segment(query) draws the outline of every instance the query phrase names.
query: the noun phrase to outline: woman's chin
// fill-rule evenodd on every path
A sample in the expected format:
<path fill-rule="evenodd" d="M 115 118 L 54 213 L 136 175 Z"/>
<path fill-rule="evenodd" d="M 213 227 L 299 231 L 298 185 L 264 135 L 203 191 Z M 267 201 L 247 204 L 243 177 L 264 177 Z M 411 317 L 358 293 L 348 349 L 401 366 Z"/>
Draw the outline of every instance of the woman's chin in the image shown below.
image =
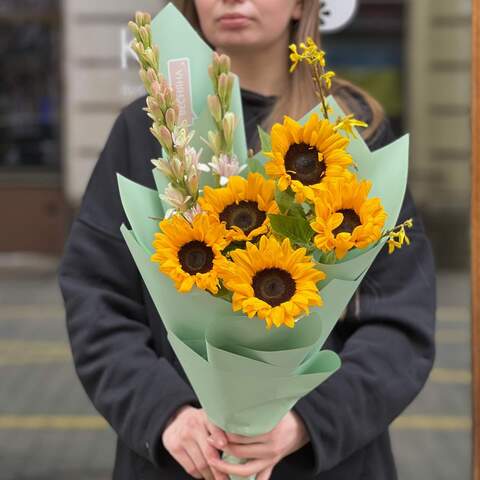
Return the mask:
<path fill-rule="evenodd" d="M 238 31 L 229 31 L 222 34 L 220 31 L 214 43 L 218 49 L 228 54 L 228 52 L 238 52 L 242 50 L 251 51 L 256 48 L 260 48 L 260 45 L 258 41 L 252 33 L 247 31 Z"/>

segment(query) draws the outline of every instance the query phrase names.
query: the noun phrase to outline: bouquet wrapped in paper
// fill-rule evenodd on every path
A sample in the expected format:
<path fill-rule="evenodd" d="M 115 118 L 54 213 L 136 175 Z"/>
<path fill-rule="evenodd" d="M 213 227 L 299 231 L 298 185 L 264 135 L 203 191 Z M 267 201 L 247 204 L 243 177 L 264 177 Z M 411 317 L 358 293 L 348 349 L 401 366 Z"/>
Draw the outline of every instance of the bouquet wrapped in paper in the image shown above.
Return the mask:
<path fill-rule="evenodd" d="M 148 189 L 118 174 L 119 194 L 131 228 L 121 225 L 121 231 L 168 332 L 168 338 L 210 420 L 227 432 L 253 436 L 271 431 L 296 402 L 342 366 L 338 354 L 321 348 L 379 251 L 387 244 L 391 251 L 409 241 L 405 231 L 412 222 L 396 225 L 406 186 L 408 163 L 408 135 L 372 153 L 355 129 L 367 125 L 344 113 L 328 93 L 334 73 L 326 70 L 325 54 L 308 38 L 305 44 L 291 46 L 292 74 L 299 61 L 310 64 L 320 104 L 298 121 L 286 116 L 268 132 L 259 128 L 262 149 L 255 154 L 247 149 L 238 79 L 230 70 L 229 57 L 212 52 L 174 6 L 168 4 L 152 22 L 148 14 L 138 13 L 130 26 L 135 38 L 132 45 L 141 65 L 140 74 L 148 94 L 145 109 L 152 122 L 151 132 L 162 145 L 162 158 L 152 159 L 156 190 Z"/>

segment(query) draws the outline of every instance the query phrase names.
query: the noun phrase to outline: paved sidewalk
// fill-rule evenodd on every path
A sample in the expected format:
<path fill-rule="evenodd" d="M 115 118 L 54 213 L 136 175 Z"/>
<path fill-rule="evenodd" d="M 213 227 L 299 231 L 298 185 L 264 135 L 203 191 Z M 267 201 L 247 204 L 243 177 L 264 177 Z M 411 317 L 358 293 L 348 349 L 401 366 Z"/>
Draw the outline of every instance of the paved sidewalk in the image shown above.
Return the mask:
<path fill-rule="evenodd" d="M 67 340 L 60 294 L 51 267 L 33 271 L 9 269 L 0 271 L 0 374 L 1 381 L 0 410 L 0 480 L 108 480 L 111 476 L 115 438 L 113 433 L 92 407 L 75 374 Z M 466 480 L 470 478 L 470 340 L 468 278 L 466 274 L 440 274 L 439 279 L 439 317 L 437 335 L 438 350 L 435 368 L 425 389 L 392 428 L 393 443 L 401 480 Z"/>

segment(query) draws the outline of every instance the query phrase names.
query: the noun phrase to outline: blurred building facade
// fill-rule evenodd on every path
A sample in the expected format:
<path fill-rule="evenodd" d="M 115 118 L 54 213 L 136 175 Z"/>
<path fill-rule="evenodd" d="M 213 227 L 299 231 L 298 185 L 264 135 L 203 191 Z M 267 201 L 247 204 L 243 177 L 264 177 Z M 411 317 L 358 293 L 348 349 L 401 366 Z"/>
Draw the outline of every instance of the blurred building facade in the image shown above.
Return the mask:
<path fill-rule="evenodd" d="M 29 72 L 13 72 L 9 85 L 2 79 L 0 93 L 0 211 L 6 209 L 8 235 L 0 234 L 0 251 L 31 250 L 60 254 L 70 220 L 80 202 L 86 183 L 105 142 L 114 120 L 122 107 L 144 93 L 138 78 L 138 68 L 129 46 L 130 36 L 126 24 L 136 10 L 159 11 L 163 2 L 159 0 L 1 0 L 0 21 L 9 28 L 1 28 L 3 40 L 0 58 L 1 71 L 11 73 L 12 45 L 19 50 L 14 53 L 28 59 L 28 41 L 38 46 L 38 38 L 43 38 L 43 48 L 35 54 L 44 61 L 33 67 L 37 81 L 46 83 L 45 91 L 34 96 L 28 109 L 14 94 L 16 83 Z M 470 0 L 424 0 L 420 2 L 396 0 L 362 0 L 351 24 L 342 30 L 325 36 L 325 46 L 331 67 L 368 90 L 383 103 L 398 135 L 410 130 L 412 139 L 410 184 L 437 251 L 437 262 L 441 267 L 466 268 L 468 264 L 468 230 L 470 131 Z M 26 120 L 21 120 L 29 108 L 35 110 L 33 117 L 39 140 L 36 151 L 25 137 Z M 32 239 L 21 232 L 32 230 L 32 223 L 38 239 Z M 446 240 L 450 246 L 448 259 L 442 247 Z M 20 133 L 15 136 L 13 125 L 20 125 Z M 24 32 L 26 23 L 31 26 L 27 36 Z M 27 77 L 25 89 L 33 87 Z"/>

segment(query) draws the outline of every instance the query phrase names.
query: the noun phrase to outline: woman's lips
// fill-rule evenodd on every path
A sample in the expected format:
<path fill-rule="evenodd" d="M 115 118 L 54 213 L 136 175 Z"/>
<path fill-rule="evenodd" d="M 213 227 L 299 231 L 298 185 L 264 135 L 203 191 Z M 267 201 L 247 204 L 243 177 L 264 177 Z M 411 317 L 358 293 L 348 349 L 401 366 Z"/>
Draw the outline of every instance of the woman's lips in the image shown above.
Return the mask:
<path fill-rule="evenodd" d="M 245 27 L 250 21 L 250 18 L 239 14 L 228 14 L 221 16 L 218 20 L 219 24 L 223 27 L 233 29 L 237 29 Z"/>

